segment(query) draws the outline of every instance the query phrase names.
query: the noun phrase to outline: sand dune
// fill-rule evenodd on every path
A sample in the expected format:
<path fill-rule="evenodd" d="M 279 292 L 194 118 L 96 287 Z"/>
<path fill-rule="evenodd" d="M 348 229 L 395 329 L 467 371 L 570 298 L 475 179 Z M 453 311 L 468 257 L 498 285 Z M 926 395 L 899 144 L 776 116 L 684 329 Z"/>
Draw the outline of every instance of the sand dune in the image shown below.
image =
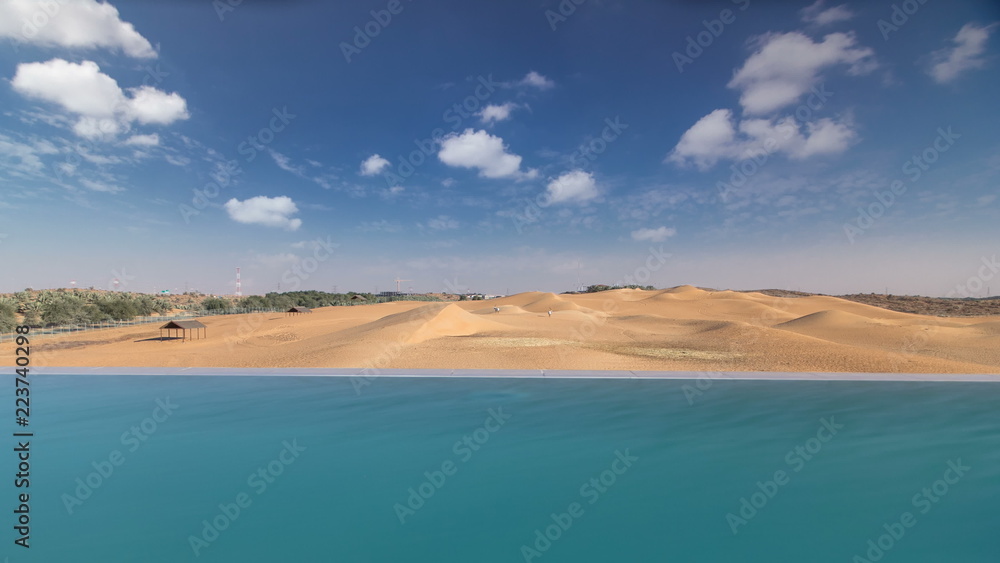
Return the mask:
<path fill-rule="evenodd" d="M 155 325 L 105 330 L 32 342 L 33 365 L 106 366 L 433 368 L 700 370 L 825 371 L 1000 373 L 1000 317 L 938 318 L 895 312 L 827 296 L 780 298 L 762 294 L 702 290 L 689 285 L 658 291 L 622 290 L 576 295 L 531 292 L 488 301 L 442 303 L 408 302 L 318 309 L 307 315 L 259 314 L 202 318 L 208 329 L 207 339 L 184 342 L 158 340 Z"/>

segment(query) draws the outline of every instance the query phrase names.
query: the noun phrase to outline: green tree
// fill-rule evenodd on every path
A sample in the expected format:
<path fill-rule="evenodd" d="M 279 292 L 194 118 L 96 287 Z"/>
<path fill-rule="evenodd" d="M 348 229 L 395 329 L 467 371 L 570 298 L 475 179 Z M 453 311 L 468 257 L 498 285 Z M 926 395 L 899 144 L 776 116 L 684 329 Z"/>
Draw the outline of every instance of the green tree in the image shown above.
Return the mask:
<path fill-rule="evenodd" d="M 202 301 L 201 306 L 202 310 L 211 311 L 223 310 L 231 308 L 231 305 L 229 301 L 225 299 L 216 297 L 208 297 Z"/>
<path fill-rule="evenodd" d="M 0 333 L 12 332 L 17 325 L 16 313 L 17 309 L 16 301 L 4 299 L 0 301 Z"/>
<path fill-rule="evenodd" d="M 74 324 L 86 321 L 88 316 L 86 311 L 84 311 L 84 301 L 71 295 L 56 296 L 44 295 L 39 297 L 42 308 L 42 320 L 45 325 L 61 325 Z"/>
<path fill-rule="evenodd" d="M 141 314 L 138 306 L 140 301 L 132 298 L 131 296 L 124 294 L 111 295 L 99 300 L 95 305 L 85 305 L 89 322 L 100 322 L 104 320 L 116 320 L 121 321 L 134 319 L 137 315 Z M 93 311 L 90 307 L 95 307 L 97 311 Z"/>
<path fill-rule="evenodd" d="M 22 324 L 29 326 L 33 328 L 41 327 L 43 323 L 41 318 L 42 308 L 38 303 L 29 303 L 25 308 L 23 312 L 24 314 L 24 318 Z"/>

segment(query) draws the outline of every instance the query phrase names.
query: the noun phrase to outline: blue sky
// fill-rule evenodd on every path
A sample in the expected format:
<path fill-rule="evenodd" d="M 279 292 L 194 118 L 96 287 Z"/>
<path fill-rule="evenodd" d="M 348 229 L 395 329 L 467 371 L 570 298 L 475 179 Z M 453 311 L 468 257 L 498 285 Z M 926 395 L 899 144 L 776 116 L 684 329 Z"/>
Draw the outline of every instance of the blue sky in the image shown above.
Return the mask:
<path fill-rule="evenodd" d="M 236 267 L 242 267 L 243 293 L 298 289 L 393 290 L 397 276 L 416 291 L 565 291 L 582 284 L 627 282 L 743 289 L 772 287 L 834 293 L 881 291 L 935 295 L 1000 293 L 1000 277 L 990 286 L 1000 239 L 1000 73 L 1000 10 L 991 2 L 646 2 L 281 2 L 126 2 L 0 0 L 0 291 L 76 285 L 147 291 L 196 289 L 232 294 Z"/>

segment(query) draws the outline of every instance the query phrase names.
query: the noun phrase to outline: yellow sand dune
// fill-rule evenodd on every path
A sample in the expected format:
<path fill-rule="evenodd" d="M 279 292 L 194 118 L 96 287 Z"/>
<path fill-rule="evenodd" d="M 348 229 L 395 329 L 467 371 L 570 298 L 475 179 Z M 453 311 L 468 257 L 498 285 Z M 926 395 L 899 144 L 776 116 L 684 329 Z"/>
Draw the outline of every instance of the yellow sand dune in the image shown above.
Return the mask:
<path fill-rule="evenodd" d="M 1000 317 L 940 318 L 894 312 L 823 295 L 782 299 L 762 294 L 701 290 L 690 285 L 657 291 L 619 290 L 589 294 L 525 293 L 489 301 L 441 303 L 407 302 L 316 309 L 312 314 L 291 316 L 278 313 L 205 317 L 208 338 L 186 342 L 158 340 L 156 325 L 106 330 L 32 341 L 32 365 L 109 366 L 440 368 L 688 370 L 836 371 L 1000 373 Z M 2 343 L 0 353 L 12 353 L 9 343 Z"/>

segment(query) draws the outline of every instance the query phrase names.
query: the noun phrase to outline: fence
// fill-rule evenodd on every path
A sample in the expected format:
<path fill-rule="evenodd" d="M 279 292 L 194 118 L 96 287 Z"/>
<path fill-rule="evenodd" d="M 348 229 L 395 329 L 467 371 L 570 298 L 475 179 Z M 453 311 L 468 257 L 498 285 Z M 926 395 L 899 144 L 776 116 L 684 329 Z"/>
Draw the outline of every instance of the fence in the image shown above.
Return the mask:
<path fill-rule="evenodd" d="M 32 328 L 30 333 L 34 338 L 55 336 L 83 332 L 140 325 L 159 322 L 163 323 L 173 320 L 181 320 L 209 316 L 256 313 L 283 312 L 286 308 L 231 308 L 218 310 L 205 310 L 169 316 L 146 316 L 138 317 L 128 321 L 106 321 L 95 323 L 80 323 L 68 325 L 37 328 Z M 377 304 L 398 301 L 435 301 L 434 299 L 400 295 L 401 296 L 376 296 L 360 300 L 347 300 L 337 302 L 327 306 L 351 306 Z M 0 343 L 13 339 L 17 335 L 13 333 L 0 333 Z"/>
<path fill-rule="evenodd" d="M 149 316 L 142 316 L 126 321 L 106 321 L 94 323 L 79 323 L 68 325 L 32 328 L 30 332 L 30 338 L 35 339 L 84 332 L 141 325 L 155 323 L 164 323 L 175 320 L 180 320 L 211 316 L 254 313 L 263 313 L 284 311 L 286 309 L 268 308 L 231 308 L 233 309 L 211 310 L 184 313 L 179 315 Z M 0 343 L 14 339 L 15 333 L 0 333 Z"/>

